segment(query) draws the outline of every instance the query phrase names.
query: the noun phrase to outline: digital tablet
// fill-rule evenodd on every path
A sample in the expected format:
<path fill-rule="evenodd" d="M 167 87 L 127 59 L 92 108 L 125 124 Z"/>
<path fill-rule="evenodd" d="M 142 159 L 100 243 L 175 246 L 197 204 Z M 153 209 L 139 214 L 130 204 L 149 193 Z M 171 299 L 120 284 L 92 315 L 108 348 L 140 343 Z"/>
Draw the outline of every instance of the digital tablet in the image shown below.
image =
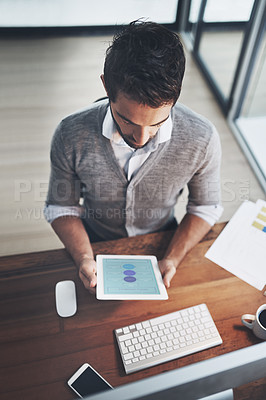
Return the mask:
<path fill-rule="evenodd" d="M 96 255 L 97 269 L 97 278 L 96 295 L 97 299 L 106 300 L 164 300 L 168 299 L 168 295 L 162 279 L 156 256 L 116 255 Z"/>

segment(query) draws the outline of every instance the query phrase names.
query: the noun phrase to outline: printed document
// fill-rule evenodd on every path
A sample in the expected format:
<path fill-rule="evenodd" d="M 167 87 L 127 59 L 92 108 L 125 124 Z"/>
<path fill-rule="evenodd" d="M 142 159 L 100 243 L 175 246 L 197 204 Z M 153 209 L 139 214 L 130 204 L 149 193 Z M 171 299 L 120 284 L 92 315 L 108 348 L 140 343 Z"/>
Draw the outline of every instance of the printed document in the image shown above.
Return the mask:
<path fill-rule="evenodd" d="M 266 283 L 266 201 L 259 200 L 255 203 L 248 201 L 244 202 L 239 208 L 230 221 L 207 252 L 205 256 L 212 261 L 259 290 L 263 289 Z"/>

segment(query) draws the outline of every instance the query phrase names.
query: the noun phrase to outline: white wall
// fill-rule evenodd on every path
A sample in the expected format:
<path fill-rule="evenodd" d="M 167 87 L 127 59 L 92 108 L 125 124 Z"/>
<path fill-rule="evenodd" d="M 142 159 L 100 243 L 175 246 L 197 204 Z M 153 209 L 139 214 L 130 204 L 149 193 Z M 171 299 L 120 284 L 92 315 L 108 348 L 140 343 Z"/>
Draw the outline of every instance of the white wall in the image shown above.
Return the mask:
<path fill-rule="evenodd" d="M 0 0 L 0 27 L 41 27 L 64 26 L 86 26 L 105 25 L 124 24 L 141 17 L 160 23 L 175 23 L 178 0 L 102 0 L 98 1 L 92 0 Z"/>

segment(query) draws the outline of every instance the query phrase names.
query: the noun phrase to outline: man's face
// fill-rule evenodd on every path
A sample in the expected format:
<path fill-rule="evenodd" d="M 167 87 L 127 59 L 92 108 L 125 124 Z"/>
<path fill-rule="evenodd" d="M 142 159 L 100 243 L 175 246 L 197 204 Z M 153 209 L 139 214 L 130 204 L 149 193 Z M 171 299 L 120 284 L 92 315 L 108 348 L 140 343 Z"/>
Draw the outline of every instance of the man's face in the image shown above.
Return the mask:
<path fill-rule="evenodd" d="M 119 92 L 115 102 L 110 102 L 112 114 L 119 132 L 127 144 L 133 148 L 137 149 L 146 145 L 156 134 L 161 125 L 168 119 L 171 109 L 173 105 L 171 104 L 164 105 L 158 108 L 152 108 L 146 105 L 140 104 L 126 96 L 123 93 Z"/>

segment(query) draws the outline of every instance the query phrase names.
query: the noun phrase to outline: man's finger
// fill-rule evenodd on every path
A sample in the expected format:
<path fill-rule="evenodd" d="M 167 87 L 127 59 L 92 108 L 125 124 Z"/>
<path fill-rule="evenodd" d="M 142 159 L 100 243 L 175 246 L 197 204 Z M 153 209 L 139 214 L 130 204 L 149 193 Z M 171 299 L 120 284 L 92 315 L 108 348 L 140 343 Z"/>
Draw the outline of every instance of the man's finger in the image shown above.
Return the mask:
<path fill-rule="evenodd" d="M 163 281 L 166 287 L 168 288 L 170 287 L 170 283 L 172 279 L 175 274 L 176 271 L 175 268 L 172 268 L 166 271 L 165 272 L 163 276 Z"/>

